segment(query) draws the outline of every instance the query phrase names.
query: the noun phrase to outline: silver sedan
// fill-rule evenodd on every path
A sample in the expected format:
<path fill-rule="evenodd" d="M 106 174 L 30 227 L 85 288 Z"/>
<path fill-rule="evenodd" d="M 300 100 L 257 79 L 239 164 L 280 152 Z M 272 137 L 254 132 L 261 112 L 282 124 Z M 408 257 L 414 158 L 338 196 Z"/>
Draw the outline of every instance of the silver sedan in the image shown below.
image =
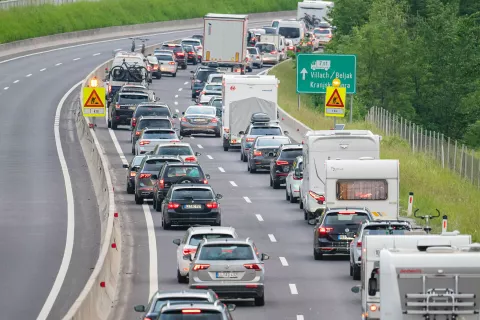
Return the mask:
<path fill-rule="evenodd" d="M 180 135 L 183 136 L 189 135 L 193 133 L 214 134 L 216 137 L 220 137 L 221 126 L 219 120 L 216 115 L 216 107 L 210 106 L 189 106 L 186 111 L 182 113 L 183 117 L 181 118 L 180 125 Z"/>

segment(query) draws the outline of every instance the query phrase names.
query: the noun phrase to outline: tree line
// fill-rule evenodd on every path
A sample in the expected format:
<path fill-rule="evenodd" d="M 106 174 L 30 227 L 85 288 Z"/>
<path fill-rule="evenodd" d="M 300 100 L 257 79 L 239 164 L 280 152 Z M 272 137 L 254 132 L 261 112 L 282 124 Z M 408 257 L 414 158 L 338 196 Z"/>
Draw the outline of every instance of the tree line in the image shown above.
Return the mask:
<path fill-rule="evenodd" d="M 356 102 L 357 110 L 364 111 L 373 106 L 379 106 L 421 125 L 426 129 L 440 132 L 452 138 L 461 140 L 472 147 L 480 148 L 480 0 L 336 0 L 330 17 L 336 27 L 334 39 L 326 48 L 326 52 L 357 55 L 357 90 Z"/>

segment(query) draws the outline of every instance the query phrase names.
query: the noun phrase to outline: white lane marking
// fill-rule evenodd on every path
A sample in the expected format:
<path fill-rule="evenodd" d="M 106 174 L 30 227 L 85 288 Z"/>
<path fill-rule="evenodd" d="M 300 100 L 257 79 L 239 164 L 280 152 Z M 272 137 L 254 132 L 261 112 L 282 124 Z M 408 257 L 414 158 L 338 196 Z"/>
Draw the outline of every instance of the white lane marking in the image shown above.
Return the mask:
<path fill-rule="evenodd" d="M 65 248 L 61 264 L 54 283 L 50 292 L 36 320 L 46 320 L 57 298 L 62 286 L 70 264 L 74 245 L 75 222 L 74 211 L 74 198 L 71 180 L 64 154 L 61 141 L 59 128 L 61 112 L 66 99 L 82 82 L 81 80 L 71 88 L 69 90 L 61 99 L 57 106 L 54 123 L 54 133 L 57 152 L 63 175 L 66 193 L 67 207 L 67 227 Z"/>
<path fill-rule="evenodd" d="M 13 83 L 15 84 L 19 82 L 19 80 L 15 80 Z"/>
<path fill-rule="evenodd" d="M 154 295 L 158 290 L 158 273 L 157 250 L 156 242 L 155 229 L 154 224 L 151 212 L 148 204 L 144 204 L 142 205 L 146 221 L 148 241 L 149 245 L 149 275 L 150 279 L 149 288 L 149 296 Z"/>
<path fill-rule="evenodd" d="M 258 221 L 263 222 L 264 221 L 263 217 L 259 214 L 256 214 L 256 217 Z"/>
<path fill-rule="evenodd" d="M 59 63 L 55 64 L 55 66 L 59 66 L 63 64 L 62 63 Z"/>
<path fill-rule="evenodd" d="M 219 171 L 223 173 L 225 172 L 224 168 L 220 167 L 218 167 Z"/>
<path fill-rule="evenodd" d="M 195 139 L 195 137 L 194 136 L 190 136 L 191 139 Z"/>
<path fill-rule="evenodd" d="M 114 50 L 115 52 L 120 51 L 123 49 L 119 48 Z"/>
<path fill-rule="evenodd" d="M 188 83 L 189 82 L 185 82 L 184 85 L 187 85 Z"/>
<path fill-rule="evenodd" d="M 8 90 L 10 88 L 8 87 L 4 87 L 4 90 Z"/>
<path fill-rule="evenodd" d="M 197 145 L 199 149 L 203 149 L 203 146 L 199 144 L 197 144 Z"/>
<path fill-rule="evenodd" d="M 229 181 L 232 186 L 234 187 L 238 187 L 238 185 L 233 181 Z"/>
<path fill-rule="evenodd" d="M 304 320 L 304 316 L 302 315 L 297 315 L 296 320 Z"/>
<path fill-rule="evenodd" d="M 128 162 L 125 156 L 117 139 L 115 133 L 112 129 L 109 128 L 108 130 L 109 132 L 115 147 L 118 154 L 122 162 L 122 164 L 128 164 Z"/>
<path fill-rule="evenodd" d="M 248 203 L 252 203 L 252 202 L 248 197 L 244 196 L 244 198 L 243 196 L 244 200 Z"/>
<path fill-rule="evenodd" d="M 42 72 L 46 70 L 46 69 L 47 68 L 44 68 L 38 71 Z"/>
<path fill-rule="evenodd" d="M 208 159 L 213 160 L 213 157 L 210 155 L 206 155 Z"/>
<path fill-rule="evenodd" d="M 289 287 L 292 295 L 297 295 L 298 293 L 297 288 L 295 284 L 289 284 Z"/>
<path fill-rule="evenodd" d="M 279 257 L 280 261 L 283 267 L 284 266 L 289 266 L 289 265 L 285 257 Z"/>
<path fill-rule="evenodd" d="M 28 77 L 32 76 L 32 74 L 28 74 L 28 75 L 25 76 Z"/>
<path fill-rule="evenodd" d="M 277 242 L 277 241 L 274 235 L 272 234 L 268 234 L 268 236 L 271 242 Z"/>
<path fill-rule="evenodd" d="M 175 109 L 175 112 L 178 113 L 179 113 L 179 109 Z"/>
<path fill-rule="evenodd" d="M 97 53 L 93 54 L 93 56 L 97 56 L 101 54 L 102 53 Z"/>
<path fill-rule="evenodd" d="M 73 61 L 76 61 L 82 59 L 80 58 L 74 58 Z"/>
<path fill-rule="evenodd" d="M 176 105 L 178 105 L 178 102 L 176 101 L 173 103 Z"/>
<path fill-rule="evenodd" d="M 175 95 L 175 98 L 178 98 L 179 96 L 180 95 Z"/>
<path fill-rule="evenodd" d="M 178 90 L 179 92 L 183 90 L 183 88 L 179 88 Z"/>

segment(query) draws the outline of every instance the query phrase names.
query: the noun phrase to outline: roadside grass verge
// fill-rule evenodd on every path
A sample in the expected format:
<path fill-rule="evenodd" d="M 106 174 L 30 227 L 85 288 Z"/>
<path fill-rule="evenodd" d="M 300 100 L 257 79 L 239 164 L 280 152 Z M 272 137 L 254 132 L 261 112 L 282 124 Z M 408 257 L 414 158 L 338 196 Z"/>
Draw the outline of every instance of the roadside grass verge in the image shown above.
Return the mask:
<path fill-rule="evenodd" d="M 227 0 L 217 1 L 213 4 L 211 0 L 201 0 L 181 2 L 174 0 L 143 0 L 139 1 L 125 0 L 103 0 L 98 2 L 78 2 L 56 6 L 48 5 L 20 7 L 0 11 L 1 26 L 0 31 L 0 43 L 4 43 L 36 37 L 69 32 L 115 26 L 128 25 L 195 18 L 201 17 L 210 12 L 221 13 L 251 13 L 270 12 L 296 9 L 298 0 Z"/>
<path fill-rule="evenodd" d="M 422 153 L 413 153 L 407 142 L 395 136 L 386 136 L 376 127 L 360 120 L 349 125 L 346 119 L 347 129 L 367 129 L 384 136 L 381 143 L 381 158 L 386 159 L 399 159 L 401 176 L 400 181 L 401 212 L 405 216 L 409 192 L 414 192 L 414 208 L 420 208 L 419 214 L 435 214 L 436 207 L 444 214 L 448 214 L 449 222 L 448 227 L 449 231 L 458 230 L 463 234 L 471 234 L 474 241 L 480 241 L 479 223 L 480 219 L 480 190 L 451 171 L 443 168 L 433 159 Z M 291 115 L 312 129 L 329 129 L 333 127 L 333 120 L 325 118 L 320 108 L 314 109 L 310 97 L 302 94 L 301 99 L 302 103 L 299 111 L 297 110 L 296 77 L 292 62 L 286 62 L 273 69 L 269 74 L 276 75 L 280 80 L 279 100 L 282 108 Z M 432 221 L 432 227 L 435 232 L 440 232 L 441 217 Z M 424 223 L 419 221 L 420 226 Z"/>

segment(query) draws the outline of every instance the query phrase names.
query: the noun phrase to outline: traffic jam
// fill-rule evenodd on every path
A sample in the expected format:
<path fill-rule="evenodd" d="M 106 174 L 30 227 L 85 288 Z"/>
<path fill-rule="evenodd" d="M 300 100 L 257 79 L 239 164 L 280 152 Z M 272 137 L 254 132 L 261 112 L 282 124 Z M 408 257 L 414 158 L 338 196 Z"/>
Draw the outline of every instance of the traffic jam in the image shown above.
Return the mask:
<path fill-rule="evenodd" d="M 304 223 L 312 227 L 310 259 L 318 264 L 342 255 L 350 263 L 345 268 L 352 280 L 352 289 L 344 295 L 359 295 L 358 318 L 392 320 L 409 319 L 478 319 L 480 301 L 479 246 L 472 243 L 471 236 L 447 231 L 446 217 L 441 212 L 421 214 L 409 206 L 407 215 L 426 221 L 425 227 L 417 225 L 413 219 L 400 216 L 400 167 L 398 159 L 380 159 L 381 136 L 366 130 L 350 130 L 341 126 L 326 130 L 310 131 L 300 137 L 282 126 L 278 97 L 280 82 L 275 75 L 253 74 L 252 70 L 275 65 L 288 58 L 288 51 L 297 52 L 301 46 L 310 45 L 316 50 L 330 40 L 334 29 L 325 21 L 310 31 L 300 19 L 277 20 L 262 28 L 248 28 L 248 15 L 210 14 L 204 16 L 204 32 L 178 41 L 164 43 L 147 56 L 134 52 L 117 52 L 108 71 L 107 94 L 107 124 L 111 130 L 129 129 L 132 156 L 125 168 L 125 189 L 137 206 L 148 204 L 160 218 L 162 234 L 182 229 L 183 236 L 171 238 L 177 254 L 165 259 L 176 259 L 178 290 L 160 290 L 141 305 L 133 307 L 145 319 L 234 319 L 237 301 L 249 301 L 256 307 L 265 306 L 269 254 L 258 248 L 253 238 L 238 234 L 234 226 L 223 225 L 222 218 L 227 213 L 221 203 L 224 196 L 216 189 L 191 140 L 199 135 L 211 137 L 221 152 L 235 151 L 245 176 L 264 172 L 265 182 L 292 206 L 301 210 Z M 192 102 L 182 113 L 161 101 L 149 87 L 154 79 L 173 78 L 192 65 L 190 89 Z M 428 223 L 443 219 L 441 233 L 435 234 Z M 320 11 L 334 4 L 317 1 Z"/>

